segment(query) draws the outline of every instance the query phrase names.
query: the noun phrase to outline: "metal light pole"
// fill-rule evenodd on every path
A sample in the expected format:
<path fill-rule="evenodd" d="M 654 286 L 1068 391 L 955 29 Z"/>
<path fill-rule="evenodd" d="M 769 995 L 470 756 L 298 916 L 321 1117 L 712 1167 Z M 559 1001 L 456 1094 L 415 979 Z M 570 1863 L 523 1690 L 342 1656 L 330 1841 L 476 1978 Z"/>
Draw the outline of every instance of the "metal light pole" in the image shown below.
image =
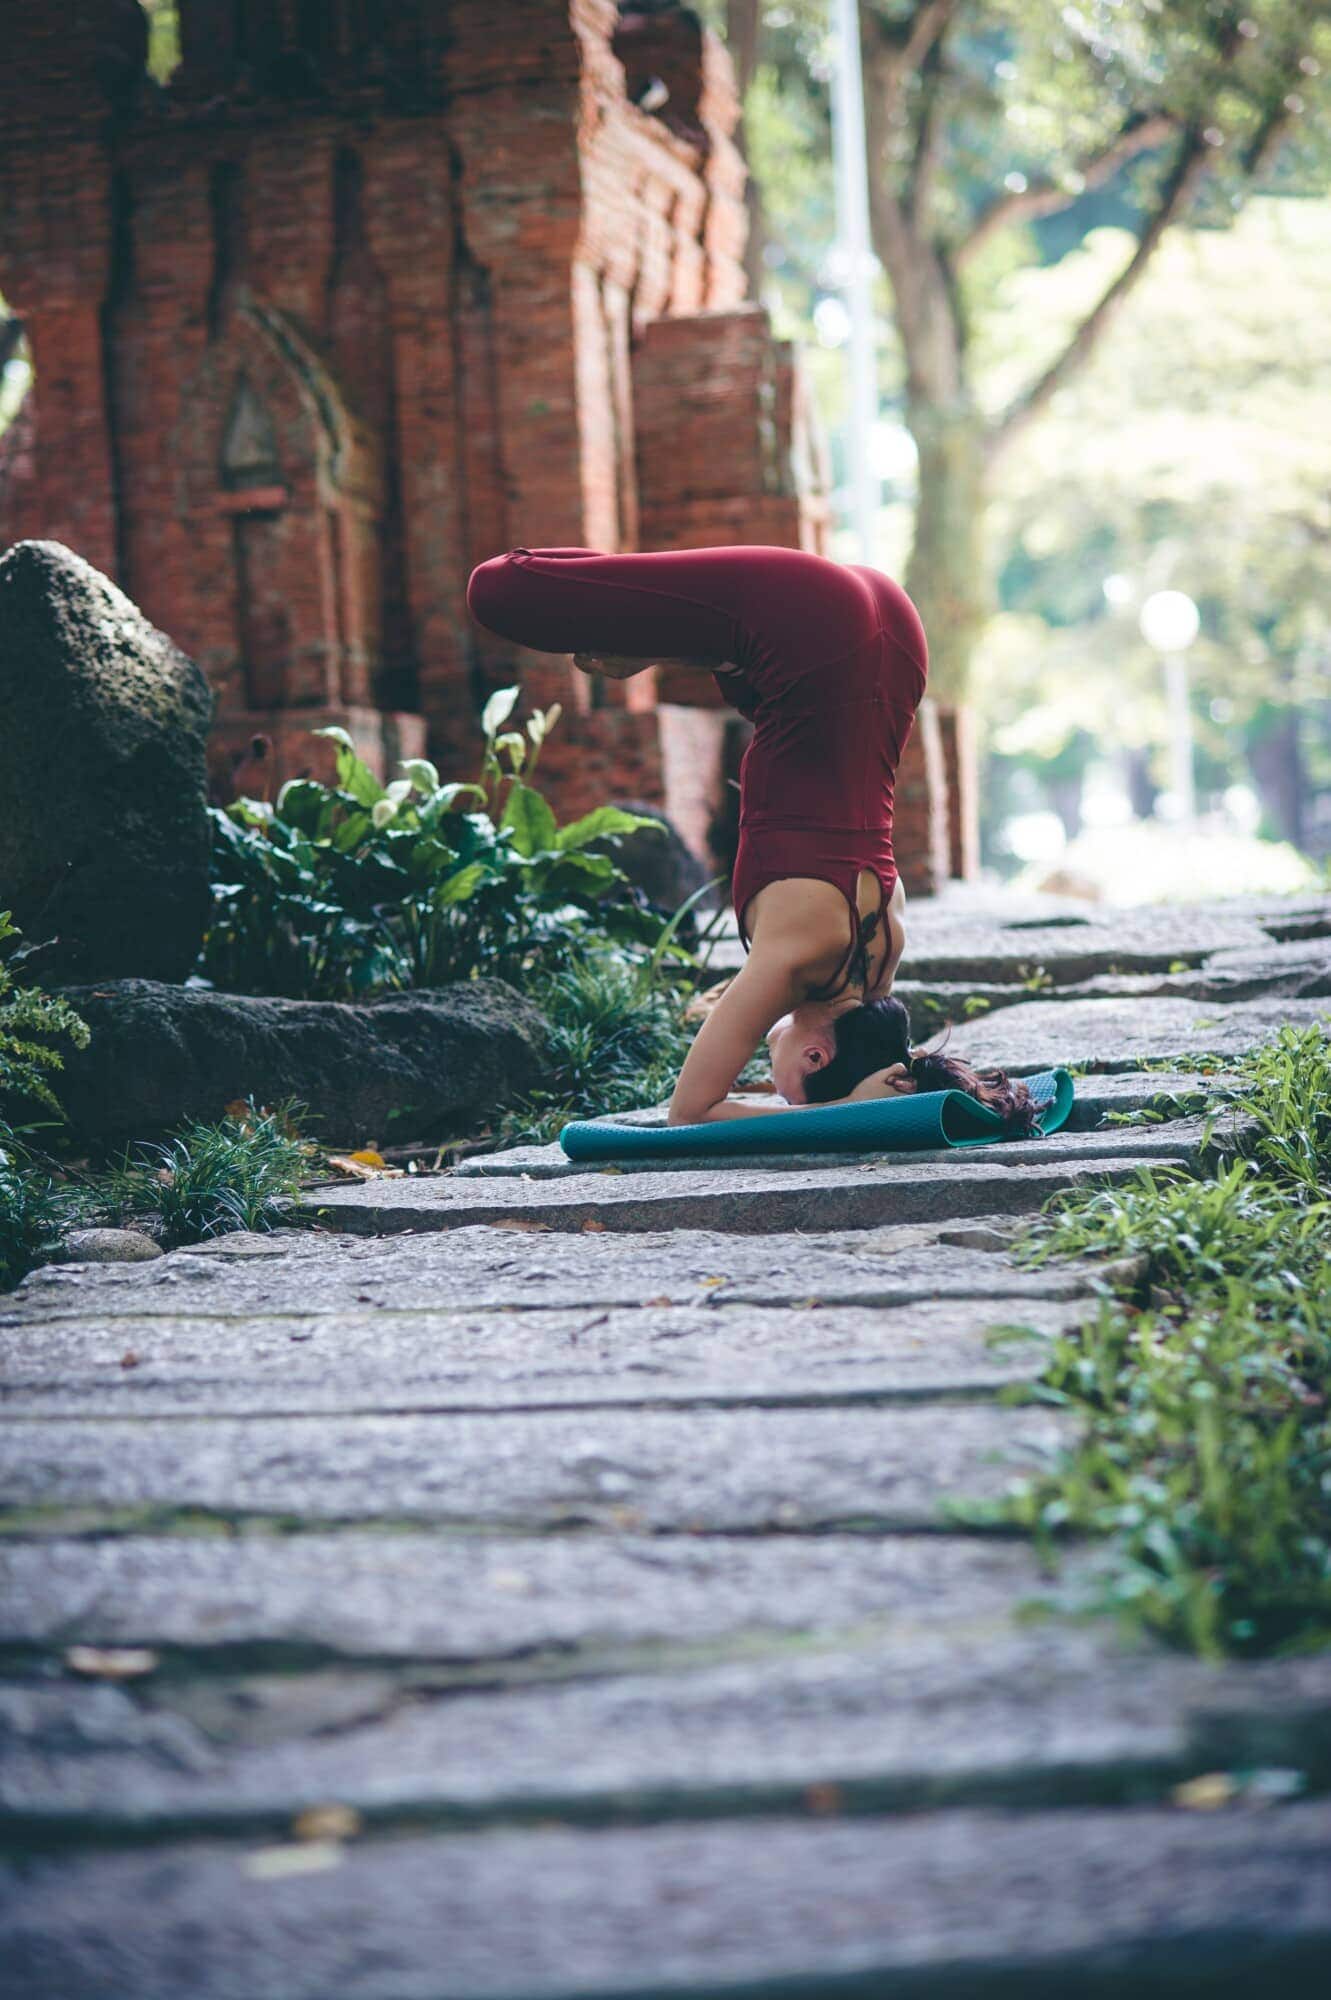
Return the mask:
<path fill-rule="evenodd" d="M 844 266 L 844 293 L 849 321 L 850 411 L 847 446 L 851 499 L 851 521 L 859 543 L 860 559 L 868 565 L 874 562 L 876 518 L 879 494 L 871 457 L 873 428 L 878 418 L 875 332 L 872 295 L 873 265 L 869 231 L 867 164 L 858 0 L 832 0 L 835 58 L 832 79 L 832 112 L 839 248 Z"/>
<path fill-rule="evenodd" d="M 1163 657 L 1169 732 L 1170 788 L 1179 803 L 1180 818 L 1186 827 L 1192 827 L 1196 816 L 1193 733 L 1189 693 L 1188 650 L 1197 638 L 1200 622 L 1197 606 L 1187 594 L 1173 589 L 1152 593 L 1141 607 L 1140 629 L 1148 644 Z"/>

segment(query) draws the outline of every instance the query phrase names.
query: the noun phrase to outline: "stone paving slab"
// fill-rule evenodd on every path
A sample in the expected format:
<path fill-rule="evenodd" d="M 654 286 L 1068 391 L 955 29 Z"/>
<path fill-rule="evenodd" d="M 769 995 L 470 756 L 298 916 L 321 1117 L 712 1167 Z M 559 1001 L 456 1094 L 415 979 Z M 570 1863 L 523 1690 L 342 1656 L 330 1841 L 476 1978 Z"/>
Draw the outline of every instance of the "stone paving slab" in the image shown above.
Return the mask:
<path fill-rule="evenodd" d="M 1173 997 L 1137 1000 L 1028 1001 L 954 1028 L 949 1048 L 979 1066 L 998 1065 L 1018 1074 L 1034 1074 L 1058 1063 L 1078 1070 L 1140 1070 L 1142 1063 L 1208 1055 L 1232 1062 L 1273 1037 L 1286 1023 L 1305 1028 L 1331 1019 L 1331 1000 L 1306 998 L 1268 999 L 1221 1006 Z"/>
<path fill-rule="evenodd" d="M 1087 1316 L 1084 1303 L 1029 1300 L 1005 1314 L 973 1301 L 931 1301 L 896 1309 L 799 1309 L 728 1306 L 510 1313 L 340 1313 L 272 1315 L 266 1318 L 67 1321 L 0 1330 L 0 1408 L 9 1420 L 62 1413 L 142 1416 L 530 1408 L 560 1404 L 741 1402 L 760 1403 L 979 1396 L 1033 1376 L 1044 1365 L 1051 1337 L 1074 1329 Z M 996 1347 L 985 1329 L 1015 1322 L 1043 1337 Z"/>
<path fill-rule="evenodd" d="M 304 1808 L 335 1799 L 381 1825 L 707 1818 L 783 1809 L 816 1785 L 835 1787 L 856 1810 L 889 1811 L 981 1803 L 1040 1805 L 1157 1797 L 1190 1775 L 1262 1765 L 1294 1772 L 1292 1783 L 1322 1785 L 1331 1773 L 1331 1659 L 1300 1659 L 1221 1669 L 1156 1648 L 1119 1646 L 1110 1627 L 1023 1621 L 999 1612 L 849 1635 L 777 1636 L 767 1647 L 706 1664 L 656 1663 L 644 1669 L 512 1685 L 486 1664 L 472 1683 L 436 1691 L 410 1675 L 342 1669 L 213 1677 L 178 1674 L 118 1685 L 42 1677 L 0 1684 L 0 1724 L 8 1742 L 0 1774 L 0 1810 L 8 1837 L 158 1838 L 201 1828 L 280 1831 Z"/>
<path fill-rule="evenodd" d="M 252 1669 L 286 1649 L 297 1661 L 490 1663 L 558 1653 L 569 1657 L 652 1643 L 707 1644 L 739 1635 L 841 1633 L 872 1622 L 904 1632 L 1006 1617 L 1014 1604 L 1046 1594 L 1051 1579 L 1026 1543 L 970 1537 L 781 1536 L 769 1538 L 603 1536 L 464 1537 L 344 1530 L 287 1537 L 145 1536 L 111 1539 L 0 1543 L 0 1650 L 23 1647 L 57 1653 L 70 1645 L 163 1647 L 197 1662 L 248 1653 Z"/>
<path fill-rule="evenodd" d="M 962 1405 L 934 1408 L 624 1410 L 444 1415 L 154 1420 L 56 1418 L 12 1427 L 0 1473 L 0 1506 L 15 1509 L 20 1530 L 29 1513 L 111 1510 L 131 1515 L 200 1510 L 225 1518 L 268 1517 L 297 1525 L 382 1518 L 479 1528 L 536 1531 L 590 1525 L 648 1530 L 744 1533 L 870 1526 L 878 1530 L 938 1529 L 946 1496 L 997 1496 L 1073 1436 L 1074 1425 L 1060 1412 Z"/>
<path fill-rule="evenodd" d="M 411 1314 L 455 1308 L 501 1312 L 561 1308 L 728 1305 L 894 1307 L 935 1299 L 982 1299 L 1006 1314 L 1009 1301 L 1085 1299 L 1123 1267 L 1086 1260 L 1038 1269 L 1023 1269 L 1004 1255 L 1012 1218 L 978 1217 L 965 1222 L 760 1238 L 701 1231 L 584 1234 L 481 1226 L 381 1239 L 298 1230 L 224 1237 L 140 1266 L 49 1267 L 34 1273 L 0 1307 L 0 1348 L 32 1340 L 38 1326 L 70 1318 L 95 1326 L 112 1321 L 189 1317 L 231 1320 L 371 1307 L 383 1314 Z"/>
<path fill-rule="evenodd" d="M 587 1831 L 554 1828 L 360 1843 L 326 1852 L 306 1872 L 264 1880 L 253 1847 L 190 1840 L 161 1855 L 104 1854 L 73 1861 L 35 1860 L 0 1877 L 0 1946 L 11 2000 L 227 2000 L 513 2000 L 664 2000 L 667 1994 L 782 2000 L 889 1995 L 902 2000 L 1217 2000 L 1277 1991 L 1291 2000 L 1321 2000 L 1331 1945 L 1327 1875 L 1331 1807 L 1318 1801 L 1264 1813 L 1251 1807 L 1206 1814 L 1153 1809 L 1048 1813 L 942 1812 L 897 1823 L 790 1816 L 743 1823 Z"/>
<path fill-rule="evenodd" d="M 749 1158 L 721 1168 L 688 1158 L 629 1158 L 611 1163 L 570 1160 L 558 1142 L 481 1155 L 440 1176 L 410 1176 L 411 1191 L 477 1180 L 555 1180 L 600 1175 L 610 1180 L 635 1176 L 635 1194 L 641 1193 L 643 1175 L 688 1174 L 699 1188 L 714 1188 L 720 1197 L 755 1174 L 766 1188 L 781 1185 L 776 1177 L 816 1175 L 819 1188 L 857 1187 L 864 1170 L 873 1168 L 883 1180 L 943 1164 L 982 1163 L 1007 1169 L 1104 1159 L 1198 1163 L 1206 1130 L 1201 1117 L 1178 1117 L 1161 1124 L 1064 1131 L 1043 1139 L 1004 1142 L 984 1153 L 934 1149 L 894 1153 L 775 1154 Z M 306 1200 L 316 1209 L 329 1189 L 341 1194 L 359 1195 L 368 1183 L 349 1189 L 345 1181 L 323 1183 Z M 1243 1125 L 1230 1117 L 1222 1129 L 1231 1140 L 1245 1136 Z M 1158 1088 L 1141 1096 L 1140 1103 L 1166 1103 L 1166 1096 Z M 1202 1079 L 1192 1076 L 1193 1094 Z"/>
<path fill-rule="evenodd" d="M 556 1230 L 718 1229 L 748 1234 L 859 1228 L 997 1213 L 1031 1214 L 1055 1194 L 1093 1180 L 1129 1179 L 1145 1160 L 1194 1164 L 1200 1156 L 1201 1127 L 1190 1124 L 1087 1135 L 1017 1147 L 879 1157 L 848 1168 L 803 1157 L 797 1169 L 735 1163 L 728 1167 L 612 1175 L 603 1169 L 531 1180 L 414 1176 L 316 1189 L 294 1204 L 295 1211 L 333 1227 L 377 1235 L 526 1219 Z"/>
<path fill-rule="evenodd" d="M 927 1038 L 941 1020 L 959 1024 L 999 1009 L 1036 998 L 1067 1003 L 1088 999 L 1174 997 L 1229 1003 L 1270 996 L 1317 997 L 1331 996 L 1331 946 L 1326 939 L 1298 939 L 1280 943 L 1268 939 L 1262 949 L 1251 947 L 1216 952 L 1195 967 L 1181 972 L 1105 972 L 1071 982 L 1057 980 L 1035 996 L 1019 982 L 931 980 L 911 977 L 896 979 L 892 992 L 908 1006 L 915 1039 Z"/>
<path fill-rule="evenodd" d="M 930 925 L 917 904 L 906 910 L 907 941 L 902 971 L 914 981 L 987 981 L 1018 984 L 1042 972 L 1060 985 L 1108 974 L 1168 973 L 1174 968 L 1198 966 L 1219 950 L 1263 950 L 1273 941 L 1255 919 L 1169 906 L 1099 911 L 1086 920 L 1057 923 Z"/>
<path fill-rule="evenodd" d="M 1196 1072 L 1155 1069 L 1083 1075 L 1075 1079 L 1075 1100 L 1067 1126 L 1060 1138 L 1102 1130 L 1117 1133 L 1119 1128 L 1104 1125 L 1107 1114 L 1126 1114 L 1158 1107 L 1172 1112 L 1180 1097 L 1200 1111 L 1205 1093 L 1240 1087 L 1238 1073 L 1220 1071 L 1206 1076 Z M 450 1171 L 454 1178 L 505 1176 L 547 1163 L 574 1167 L 556 1141 L 546 1145 L 528 1145 L 475 1155 L 457 1163 Z M 605 1123 L 658 1127 L 667 1125 L 667 1104 L 607 1116 Z M 771 1156 L 769 1164 L 788 1166 L 809 1164 L 810 1156 Z M 624 1171 L 661 1169 L 666 1162 L 615 1163 Z M 843 1154 L 829 1157 L 846 1165 L 881 1156 Z M 752 1095 L 754 1104 L 773 1102 L 770 1092 Z"/>

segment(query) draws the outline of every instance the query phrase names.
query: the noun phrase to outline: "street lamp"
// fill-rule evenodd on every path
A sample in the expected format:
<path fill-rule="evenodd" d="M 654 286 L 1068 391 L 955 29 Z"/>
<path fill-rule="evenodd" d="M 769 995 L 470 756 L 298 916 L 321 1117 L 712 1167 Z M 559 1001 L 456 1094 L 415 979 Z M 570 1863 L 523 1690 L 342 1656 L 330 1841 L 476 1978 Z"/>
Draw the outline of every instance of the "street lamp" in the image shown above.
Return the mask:
<path fill-rule="evenodd" d="M 876 518 L 881 493 L 870 458 L 870 441 L 878 413 L 873 288 L 873 264 L 869 225 L 867 163 L 860 37 L 859 0 L 831 0 L 835 58 L 832 74 L 833 137 L 838 245 L 848 329 L 850 412 L 847 437 L 851 517 L 861 563 L 874 563 Z"/>
<path fill-rule="evenodd" d="M 1141 608 L 1139 624 L 1143 639 L 1163 658 L 1169 726 L 1170 788 L 1178 802 L 1180 817 L 1187 826 L 1193 823 L 1196 812 L 1192 726 L 1187 653 L 1199 633 L 1200 621 L 1197 605 L 1185 592 L 1164 589 L 1148 596 Z"/>

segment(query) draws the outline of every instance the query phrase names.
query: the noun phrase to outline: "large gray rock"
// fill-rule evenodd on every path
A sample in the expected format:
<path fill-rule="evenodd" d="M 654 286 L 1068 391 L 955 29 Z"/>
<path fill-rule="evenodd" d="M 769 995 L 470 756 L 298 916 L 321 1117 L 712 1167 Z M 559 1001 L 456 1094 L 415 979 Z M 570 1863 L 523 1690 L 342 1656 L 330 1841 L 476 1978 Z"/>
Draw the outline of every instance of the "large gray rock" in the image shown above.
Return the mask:
<path fill-rule="evenodd" d="M 0 780 L 0 900 L 34 942 L 54 941 L 41 962 L 45 978 L 185 977 L 197 955 L 209 909 L 205 747 L 213 700 L 204 675 L 107 579 L 58 542 L 21 542 L 0 557 Z"/>
<path fill-rule="evenodd" d="M 60 1092 L 73 1129 L 83 1138 L 109 1142 L 149 1136 L 189 1118 L 216 1119 L 230 1101 L 247 1096 L 269 1106 L 293 1097 L 309 1108 L 309 1130 L 331 1140 L 380 1143 L 458 1130 L 536 1081 L 541 1071 L 542 1017 L 532 1004 L 500 981 L 474 981 L 357 1004 L 232 995 L 141 980 L 69 988 L 67 995 L 92 1028 L 90 1047 L 67 1057 Z"/>
<path fill-rule="evenodd" d="M 632 882 L 653 904 L 672 912 L 707 881 L 708 873 L 662 808 L 638 800 L 622 799 L 613 802 L 623 810 L 655 819 L 660 825 L 599 843 Z"/>

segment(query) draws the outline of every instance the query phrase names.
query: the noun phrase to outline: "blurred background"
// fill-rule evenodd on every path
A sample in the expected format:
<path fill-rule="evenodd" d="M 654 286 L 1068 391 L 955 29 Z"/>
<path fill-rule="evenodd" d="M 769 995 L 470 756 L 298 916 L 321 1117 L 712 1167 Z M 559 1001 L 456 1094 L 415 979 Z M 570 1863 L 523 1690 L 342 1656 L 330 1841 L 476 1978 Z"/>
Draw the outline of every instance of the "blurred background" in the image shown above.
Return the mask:
<path fill-rule="evenodd" d="M 1325 875 L 1331 850 L 1331 201 L 1325 82 L 1331 39 L 1326 7 L 1117 0 L 913 5 L 861 0 L 876 358 L 871 450 L 873 560 L 908 581 L 924 612 L 945 694 L 967 696 L 979 723 L 981 860 L 998 876 L 1130 902 L 1187 893 L 1296 888 Z M 838 556 L 857 559 L 850 480 L 852 281 L 833 169 L 836 0 L 705 0 L 702 11 L 729 42 L 744 94 L 743 141 L 751 172 L 749 278 L 780 332 L 800 338 L 831 444 Z"/>

